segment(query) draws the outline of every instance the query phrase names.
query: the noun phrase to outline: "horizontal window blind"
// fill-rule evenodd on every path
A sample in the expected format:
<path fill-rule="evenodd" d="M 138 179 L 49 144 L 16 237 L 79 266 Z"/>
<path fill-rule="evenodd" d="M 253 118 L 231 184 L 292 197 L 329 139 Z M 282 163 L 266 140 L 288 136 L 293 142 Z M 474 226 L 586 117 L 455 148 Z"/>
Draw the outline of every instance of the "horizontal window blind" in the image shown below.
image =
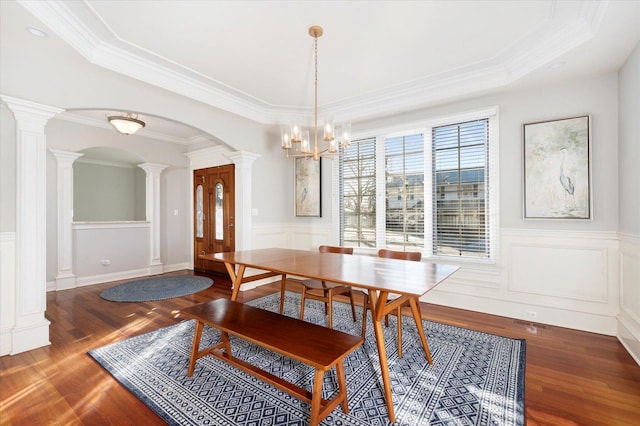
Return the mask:
<path fill-rule="evenodd" d="M 404 251 L 421 251 L 424 247 L 424 171 L 424 133 L 419 133 L 405 136 L 389 137 L 385 139 L 385 203 L 386 207 L 385 244 L 387 248 Z"/>
<path fill-rule="evenodd" d="M 488 147 L 489 123 L 488 119 L 479 120 L 432 128 L 432 163 L 433 168 L 432 185 L 434 193 L 432 198 L 433 220 L 433 254 L 488 258 L 490 254 L 489 240 L 488 181 Z"/>
<path fill-rule="evenodd" d="M 340 208 L 340 244 L 345 246 L 358 247 L 376 247 L 376 138 L 353 141 L 349 146 L 344 148 L 339 164 L 340 194 L 339 198 Z"/>

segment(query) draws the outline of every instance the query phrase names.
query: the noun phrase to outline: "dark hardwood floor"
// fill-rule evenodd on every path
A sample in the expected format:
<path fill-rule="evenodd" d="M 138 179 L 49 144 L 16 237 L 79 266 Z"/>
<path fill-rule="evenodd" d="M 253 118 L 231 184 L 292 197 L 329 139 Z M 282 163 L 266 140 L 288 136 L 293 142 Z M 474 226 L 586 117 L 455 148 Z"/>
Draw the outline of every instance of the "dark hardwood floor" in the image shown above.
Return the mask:
<path fill-rule="evenodd" d="M 230 296 L 229 281 L 214 276 L 215 286 L 194 295 L 160 301 L 141 303 L 117 303 L 104 300 L 99 297 L 101 291 L 117 283 L 102 284 L 47 294 L 47 318 L 51 321 L 50 334 L 51 346 L 0 358 L 0 425 L 42 425 L 163 424 L 162 420 L 116 381 L 85 353 L 90 349 L 176 323 L 178 310 L 216 298 Z M 527 425 L 640 425 L 640 368 L 614 337 L 519 321 L 511 319 L 433 305 L 423 304 L 422 311 L 426 319 L 515 338 L 525 338 L 527 342 L 525 405 Z M 272 284 L 241 293 L 238 300 L 246 301 L 277 291 L 278 285 Z M 177 274 L 193 274 L 189 270 Z"/>

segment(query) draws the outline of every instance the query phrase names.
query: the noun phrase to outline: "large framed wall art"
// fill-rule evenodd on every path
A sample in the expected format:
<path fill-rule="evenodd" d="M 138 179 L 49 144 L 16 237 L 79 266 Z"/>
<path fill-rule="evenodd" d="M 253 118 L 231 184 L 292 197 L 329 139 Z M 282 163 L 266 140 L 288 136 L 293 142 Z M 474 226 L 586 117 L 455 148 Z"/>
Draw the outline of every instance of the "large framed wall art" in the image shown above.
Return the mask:
<path fill-rule="evenodd" d="M 295 215 L 301 217 L 321 217 L 321 158 L 317 160 L 310 158 L 295 158 L 295 175 L 294 179 L 295 185 L 294 191 L 295 197 Z"/>
<path fill-rule="evenodd" d="M 591 117 L 587 115 L 523 124 L 524 214 L 524 219 L 577 219 L 588 220 L 592 219 L 591 152 Z"/>

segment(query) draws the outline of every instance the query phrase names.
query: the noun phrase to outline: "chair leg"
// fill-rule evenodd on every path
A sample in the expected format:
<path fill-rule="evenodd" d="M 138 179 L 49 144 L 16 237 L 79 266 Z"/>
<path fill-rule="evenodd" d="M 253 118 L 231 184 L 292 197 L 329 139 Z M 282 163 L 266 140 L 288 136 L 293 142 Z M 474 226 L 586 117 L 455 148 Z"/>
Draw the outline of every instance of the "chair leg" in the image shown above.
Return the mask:
<path fill-rule="evenodd" d="M 397 317 L 397 338 L 398 358 L 402 358 L 403 355 L 402 350 L 402 320 L 401 307 L 400 305 L 397 309 L 396 313 Z"/>
<path fill-rule="evenodd" d="M 329 311 L 329 308 L 327 307 L 331 306 L 331 302 L 328 303 L 328 301 L 330 297 L 331 291 L 326 289 L 324 290 L 323 291 L 324 303 L 325 311 L 325 315 L 327 315 Z"/>
<path fill-rule="evenodd" d="M 306 298 L 306 288 L 303 286 L 302 285 L 301 298 L 300 315 L 299 319 L 302 320 L 304 320 L 304 313 Z"/>
<path fill-rule="evenodd" d="M 368 295 L 364 294 L 363 306 L 362 327 L 362 332 L 361 334 L 363 338 L 365 338 L 366 330 L 366 321 L 368 306 Z"/>
<path fill-rule="evenodd" d="M 333 302 L 333 293 L 332 291 L 328 291 L 327 298 L 328 300 L 324 302 L 326 307 L 328 301 L 328 308 L 329 306 L 328 313 L 328 328 L 332 328 L 332 322 Z"/>
<path fill-rule="evenodd" d="M 352 314 L 354 322 L 356 321 L 355 303 L 354 300 L 353 292 L 351 291 L 349 291 L 349 295 L 351 306 Z"/>

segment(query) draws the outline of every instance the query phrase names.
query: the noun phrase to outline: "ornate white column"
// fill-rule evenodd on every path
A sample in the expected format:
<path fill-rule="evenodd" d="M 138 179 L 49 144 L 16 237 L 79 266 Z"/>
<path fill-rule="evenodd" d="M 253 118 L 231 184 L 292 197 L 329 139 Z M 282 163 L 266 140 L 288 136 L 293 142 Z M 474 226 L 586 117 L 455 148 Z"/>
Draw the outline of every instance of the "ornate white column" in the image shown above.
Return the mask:
<path fill-rule="evenodd" d="M 65 110 L 6 96 L 0 96 L 13 113 L 16 120 L 16 243 L 15 323 L 12 330 L 11 355 L 50 344 L 49 339 L 49 322 L 45 317 L 46 301 L 46 139 L 44 128 L 48 120 Z"/>
<path fill-rule="evenodd" d="M 57 236 L 58 258 L 58 270 L 56 278 L 56 291 L 74 288 L 76 287 L 75 278 L 73 271 L 73 233 L 72 229 L 73 215 L 73 161 L 85 154 L 79 153 L 50 149 L 57 161 L 57 219 L 58 229 Z"/>
<path fill-rule="evenodd" d="M 261 156 L 257 154 L 245 151 L 237 151 L 225 154 L 235 165 L 235 182 L 236 234 L 236 250 L 246 250 L 252 248 L 252 237 L 251 233 L 252 225 L 252 217 L 251 213 L 252 205 L 252 163 Z"/>
<path fill-rule="evenodd" d="M 163 265 L 161 261 L 160 242 L 160 202 L 161 198 L 160 173 L 168 166 L 164 165 L 149 163 L 144 163 L 137 166 L 146 171 L 146 217 L 148 222 L 150 222 L 150 239 L 149 243 L 150 254 L 149 273 L 152 275 L 163 273 Z"/>

